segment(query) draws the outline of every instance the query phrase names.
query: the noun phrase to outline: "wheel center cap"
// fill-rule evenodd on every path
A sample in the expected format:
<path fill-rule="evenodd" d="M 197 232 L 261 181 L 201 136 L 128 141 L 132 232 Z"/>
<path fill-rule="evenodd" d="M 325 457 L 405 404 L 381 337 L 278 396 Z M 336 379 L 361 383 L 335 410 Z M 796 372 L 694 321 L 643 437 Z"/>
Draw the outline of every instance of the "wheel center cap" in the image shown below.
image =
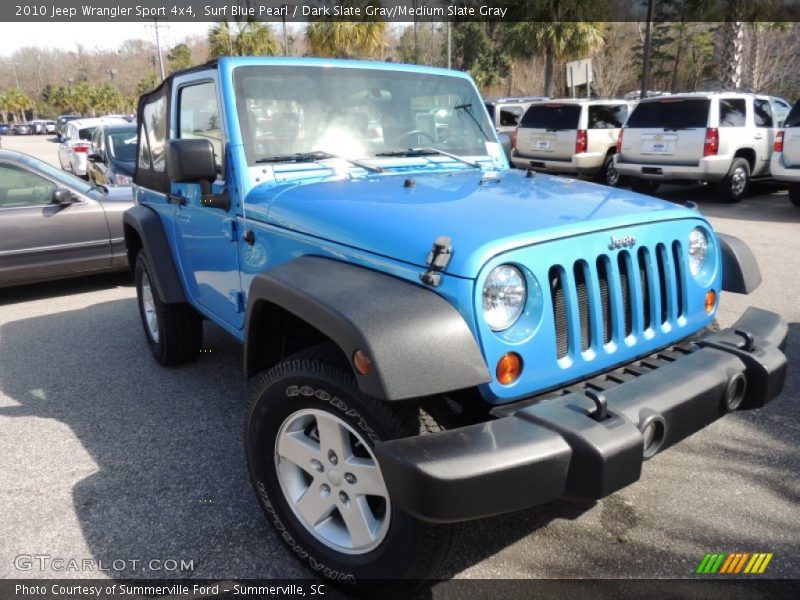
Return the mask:
<path fill-rule="evenodd" d="M 339 474 L 336 470 L 330 469 L 327 474 L 329 480 L 332 485 L 337 487 L 341 484 L 342 480 L 341 476 Z"/>

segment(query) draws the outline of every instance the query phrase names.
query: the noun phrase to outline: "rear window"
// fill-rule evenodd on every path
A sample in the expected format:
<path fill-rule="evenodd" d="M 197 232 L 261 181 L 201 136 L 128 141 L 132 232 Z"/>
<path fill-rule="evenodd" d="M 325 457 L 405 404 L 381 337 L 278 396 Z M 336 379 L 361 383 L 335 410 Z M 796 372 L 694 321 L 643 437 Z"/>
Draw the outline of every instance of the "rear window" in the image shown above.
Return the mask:
<path fill-rule="evenodd" d="M 666 129 L 705 128 L 707 124 L 710 101 L 706 99 L 666 99 L 640 103 L 635 107 L 626 124 L 626 128 L 662 128 Z"/>
<path fill-rule="evenodd" d="M 784 127 L 800 127 L 800 101 L 798 101 L 791 110 L 784 123 Z"/>
<path fill-rule="evenodd" d="M 721 99 L 719 103 L 719 127 L 744 127 L 746 123 L 746 104 L 744 99 Z"/>
<path fill-rule="evenodd" d="M 529 128 L 555 130 L 570 129 L 578 129 L 581 106 L 572 104 L 542 104 L 531 106 L 524 115 L 520 124 L 521 128 Z"/>
<path fill-rule="evenodd" d="M 91 141 L 94 133 L 97 127 L 93 127 L 91 128 L 87 128 L 79 129 L 79 139 L 89 141 Z"/>
<path fill-rule="evenodd" d="M 588 129 L 610 129 L 621 128 L 628 114 L 628 109 L 627 105 L 622 104 L 620 105 L 593 105 L 588 108 Z"/>

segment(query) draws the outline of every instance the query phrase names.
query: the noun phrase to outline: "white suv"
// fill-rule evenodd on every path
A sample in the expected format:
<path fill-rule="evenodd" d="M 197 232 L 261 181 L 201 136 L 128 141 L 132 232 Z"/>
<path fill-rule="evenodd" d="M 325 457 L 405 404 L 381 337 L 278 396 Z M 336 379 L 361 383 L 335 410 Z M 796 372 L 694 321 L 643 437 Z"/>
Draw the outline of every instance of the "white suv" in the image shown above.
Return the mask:
<path fill-rule="evenodd" d="M 511 161 L 517 168 L 568 174 L 596 176 L 600 182 L 615 186 L 620 181 L 612 159 L 620 130 L 633 103 L 623 100 L 560 99 L 550 101 L 535 103 L 528 108 L 512 138 Z"/>
<path fill-rule="evenodd" d="M 661 182 L 714 182 L 719 196 L 725 202 L 739 202 L 746 194 L 751 178 L 770 176 L 770 159 L 777 125 L 789 111 L 790 105 L 780 98 L 735 92 L 703 92 L 673 95 L 643 100 L 633 110 L 622 131 L 615 158 L 616 168 L 620 174 L 631 177 L 633 190 L 652 194 Z"/>
<path fill-rule="evenodd" d="M 800 208 L 800 101 L 798 101 L 791 110 L 782 125 L 783 129 L 777 133 L 774 145 L 771 163 L 771 172 L 775 180 L 789 183 L 789 196 L 792 203 Z"/>

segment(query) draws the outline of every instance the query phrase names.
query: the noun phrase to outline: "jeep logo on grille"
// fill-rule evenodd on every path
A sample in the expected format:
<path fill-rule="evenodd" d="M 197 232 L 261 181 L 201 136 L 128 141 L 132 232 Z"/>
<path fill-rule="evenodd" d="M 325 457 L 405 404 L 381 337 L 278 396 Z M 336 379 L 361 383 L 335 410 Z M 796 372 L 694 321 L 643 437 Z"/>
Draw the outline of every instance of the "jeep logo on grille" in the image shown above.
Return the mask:
<path fill-rule="evenodd" d="M 609 250 L 614 250 L 624 248 L 629 248 L 633 247 L 636 243 L 636 239 L 632 236 L 628 235 L 629 236 L 616 237 L 612 235 L 610 239 L 610 243 L 608 245 Z"/>

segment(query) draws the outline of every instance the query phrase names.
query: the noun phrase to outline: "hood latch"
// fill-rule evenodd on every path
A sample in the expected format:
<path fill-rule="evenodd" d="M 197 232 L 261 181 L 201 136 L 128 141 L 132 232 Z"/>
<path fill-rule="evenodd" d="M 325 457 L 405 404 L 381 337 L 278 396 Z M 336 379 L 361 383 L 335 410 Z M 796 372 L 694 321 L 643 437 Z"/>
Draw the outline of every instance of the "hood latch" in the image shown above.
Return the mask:
<path fill-rule="evenodd" d="M 423 283 L 437 288 L 441 282 L 441 273 L 448 265 L 451 259 L 453 251 L 451 238 L 447 236 L 438 236 L 434 242 L 432 249 L 427 258 L 426 264 L 430 267 L 426 272 L 420 274 L 420 278 Z"/>

